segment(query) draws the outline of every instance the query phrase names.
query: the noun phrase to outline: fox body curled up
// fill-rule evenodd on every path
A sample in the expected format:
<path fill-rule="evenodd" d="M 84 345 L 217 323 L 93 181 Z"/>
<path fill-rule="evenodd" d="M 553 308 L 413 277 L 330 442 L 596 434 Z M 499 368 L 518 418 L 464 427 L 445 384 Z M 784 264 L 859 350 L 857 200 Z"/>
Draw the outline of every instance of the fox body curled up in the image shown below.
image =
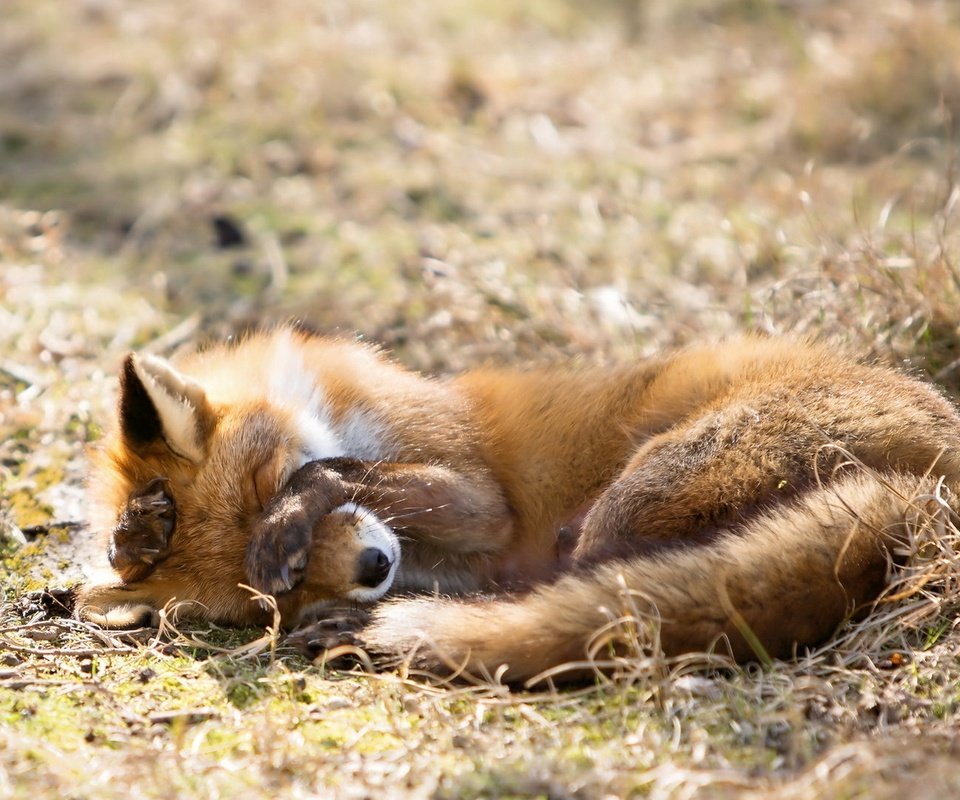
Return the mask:
<path fill-rule="evenodd" d="M 831 348 L 805 342 L 751 338 L 608 368 L 474 370 L 444 381 L 403 370 L 370 345 L 278 328 L 180 360 L 130 356 L 122 369 L 118 425 L 96 457 L 91 482 L 96 524 L 110 531 L 115 580 L 82 588 L 77 613 L 107 626 L 139 625 L 175 599 L 183 612 L 235 624 L 265 622 L 266 613 L 241 583 L 274 595 L 286 626 L 295 626 L 323 601 L 377 602 L 356 630 L 322 619 L 297 636 L 309 648 L 353 641 L 377 655 L 440 671 L 456 666 L 522 681 L 565 662 L 583 661 L 598 630 L 628 606 L 650 615 L 639 633 L 672 654 L 709 649 L 720 639 L 736 659 L 789 655 L 798 647 L 822 642 L 844 619 L 867 610 L 887 586 L 890 566 L 905 551 L 916 497 L 936 497 L 945 514 L 960 483 L 960 415 L 934 388 L 883 367 L 861 364 Z"/>

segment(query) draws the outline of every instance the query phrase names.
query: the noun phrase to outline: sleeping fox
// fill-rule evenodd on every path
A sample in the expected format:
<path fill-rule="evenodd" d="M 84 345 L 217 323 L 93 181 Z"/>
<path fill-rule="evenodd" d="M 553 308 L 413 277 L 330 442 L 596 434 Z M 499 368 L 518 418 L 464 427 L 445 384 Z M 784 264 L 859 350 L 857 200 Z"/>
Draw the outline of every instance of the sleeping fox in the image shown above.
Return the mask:
<path fill-rule="evenodd" d="M 825 640 L 846 618 L 869 610 L 916 535 L 916 520 L 928 512 L 950 515 L 960 481 L 960 415 L 936 389 L 887 368 L 861 363 L 823 344 L 753 337 L 618 366 L 514 370 L 481 368 L 444 380 L 405 370 L 372 345 L 279 327 L 172 362 L 131 354 L 122 366 L 117 425 L 95 457 L 90 483 L 95 525 L 109 532 L 114 581 L 81 588 L 78 615 L 111 628 L 150 623 L 171 600 L 180 601 L 179 612 L 233 624 L 263 624 L 270 617 L 244 584 L 274 596 L 285 626 L 294 627 L 330 599 L 365 604 L 368 612 L 318 621 L 296 636 L 308 650 L 350 641 L 382 658 L 437 671 L 463 668 L 520 683 L 566 662 L 582 662 L 596 650 L 596 632 L 628 608 L 642 611 L 637 637 L 669 654 L 706 651 L 718 643 L 737 660 L 785 656 Z"/>

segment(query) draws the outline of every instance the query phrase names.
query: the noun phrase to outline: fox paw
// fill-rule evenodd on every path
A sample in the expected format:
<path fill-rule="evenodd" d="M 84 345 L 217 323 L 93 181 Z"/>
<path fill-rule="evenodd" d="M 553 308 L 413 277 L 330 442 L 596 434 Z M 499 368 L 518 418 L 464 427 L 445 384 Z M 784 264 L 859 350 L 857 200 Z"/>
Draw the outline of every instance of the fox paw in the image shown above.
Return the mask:
<path fill-rule="evenodd" d="M 359 610 L 352 610 L 337 613 L 293 632 L 287 638 L 287 642 L 312 661 L 322 657 L 328 665 L 339 667 L 350 666 L 358 660 L 354 652 L 337 652 L 341 647 L 364 648 L 362 631 L 370 619 L 369 613 Z"/>
<path fill-rule="evenodd" d="M 244 569 L 252 587 L 264 593 L 276 595 L 290 590 L 301 581 L 309 560 L 313 522 L 312 518 L 301 509 L 285 508 L 283 513 L 274 512 L 266 515 L 255 524 L 247 549 Z"/>
<path fill-rule="evenodd" d="M 158 477 L 130 496 L 113 531 L 108 556 L 111 564 L 127 581 L 140 579 L 156 564 L 169 554 L 170 542 L 175 525 L 175 509 L 172 499 L 164 490 L 166 478 Z"/>
<path fill-rule="evenodd" d="M 335 473 L 326 468 L 323 461 L 313 461 L 306 464 L 296 471 L 277 495 L 271 499 L 260 518 L 255 522 L 248 545 L 245 566 L 246 575 L 252 587 L 267 594 L 279 594 L 290 590 L 301 581 L 309 560 L 314 524 L 336 507 L 347 500 L 347 487 Z"/>

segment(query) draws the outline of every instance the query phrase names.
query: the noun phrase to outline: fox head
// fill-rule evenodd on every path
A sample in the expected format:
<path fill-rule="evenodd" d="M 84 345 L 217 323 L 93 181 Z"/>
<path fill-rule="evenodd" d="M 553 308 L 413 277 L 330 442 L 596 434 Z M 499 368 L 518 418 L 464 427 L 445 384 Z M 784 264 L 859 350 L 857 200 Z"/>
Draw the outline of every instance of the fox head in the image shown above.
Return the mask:
<path fill-rule="evenodd" d="M 299 333 L 283 329 L 242 345 L 210 352 L 190 362 L 190 374 L 155 356 L 130 354 L 122 365 L 116 424 L 101 448 L 94 454 L 89 486 L 92 525 L 112 535 L 109 554 L 115 579 L 80 589 L 77 608 L 80 617 L 108 627 L 133 627 L 155 621 L 159 610 L 176 601 L 179 613 L 234 624 L 262 624 L 271 617 L 245 588 L 244 560 L 252 523 L 291 473 L 309 460 L 338 455 L 335 436 L 323 424 L 324 409 L 318 407 L 319 391 L 298 348 L 304 346 Z M 358 583 L 358 567 L 371 541 L 381 542 L 395 560 L 400 556 L 395 536 L 372 514 L 351 504 L 323 518 L 313 532 L 309 567 L 300 585 L 276 599 L 285 622 L 293 622 L 307 606 L 322 601 L 354 597 L 362 589 L 364 599 L 373 600 L 389 588 L 389 582 L 373 591 Z"/>

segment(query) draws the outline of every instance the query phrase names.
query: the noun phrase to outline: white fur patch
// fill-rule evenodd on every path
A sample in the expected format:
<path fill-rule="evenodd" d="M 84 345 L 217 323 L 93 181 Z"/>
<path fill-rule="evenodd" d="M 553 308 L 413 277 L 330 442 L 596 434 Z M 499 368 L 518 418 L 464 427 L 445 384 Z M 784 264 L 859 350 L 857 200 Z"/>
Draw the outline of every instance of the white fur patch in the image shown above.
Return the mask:
<path fill-rule="evenodd" d="M 385 436 L 384 426 L 375 419 L 373 415 L 359 410 L 354 410 L 344 416 L 337 426 L 337 432 L 346 452 L 353 458 L 372 461 L 384 458 L 384 444 Z"/>
<path fill-rule="evenodd" d="M 134 358 L 133 364 L 136 375 L 144 387 L 158 413 L 166 442 L 175 453 L 196 463 L 202 461 L 204 454 L 203 449 L 198 437 L 197 410 L 185 397 L 175 393 L 161 382 L 165 379 L 183 382 L 187 380 L 181 376 L 163 359 L 150 355 L 145 355 Z"/>
<path fill-rule="evenodd" d="M 289 330 L 281 330 L 275 336 L 270 357 L 268 381 L 268 400 L 278 405 L 294 408 L 317 406 L 321 404 L 320 390 L 308 369 L 302 355 Z"/>
<path fill-rule="evenodd" d="M 357 410 L 350 412 L 338 423 L 334 423 L 324 390 L 316 382 L 315 378 L 308 369 L 298 345 L 289 331 L 280 331 L 274 341 L 268 380 L 268 401 L 293 413 L 301 440 L 301 457 L 298 467 L 312 460 L 343 456 L 374 461 L 383 457 L 383 428 L 370 414 Z"/>
<path fill-rule="evenodd" d="M 303 409 L 296 415 L 296 422 L 301 441 L 301 451 L 297 466 L 299 467 L 313 460 L 343 456 L 347 454 L 343 444 L 330 423 L 326 409 L 322 409 L 319 415 L 312 409 Z"/>
<path fill-rule="evenodd" d="M 301 457 L 298 467 L 312 460 L 345 455 L 342 443 L 331 425 L 330 413 L 323 391 L 309 371 L 297 344 L 288 330 L 279 331 L 273 343 L 269 368 L 267 396 L 269 403 L 293 413 L 301 441 Z"/>
<path fill-rule="evenodd" d="M 355 515 L 357 519 L 357 534 L 363 547 L 377 548 L 389 556 L 391 564 L 387 577 L 376 587 L 359 587 L 346 592 L 346 598 L 360 602 L 372 602 L 382 597 L 392 585 L 401 559 L 401 550 L 399 541 L 393 532 L 385 525 L 368 509 L 351 502 L 334 509 L 332 513 L 342 512 Z"/>

